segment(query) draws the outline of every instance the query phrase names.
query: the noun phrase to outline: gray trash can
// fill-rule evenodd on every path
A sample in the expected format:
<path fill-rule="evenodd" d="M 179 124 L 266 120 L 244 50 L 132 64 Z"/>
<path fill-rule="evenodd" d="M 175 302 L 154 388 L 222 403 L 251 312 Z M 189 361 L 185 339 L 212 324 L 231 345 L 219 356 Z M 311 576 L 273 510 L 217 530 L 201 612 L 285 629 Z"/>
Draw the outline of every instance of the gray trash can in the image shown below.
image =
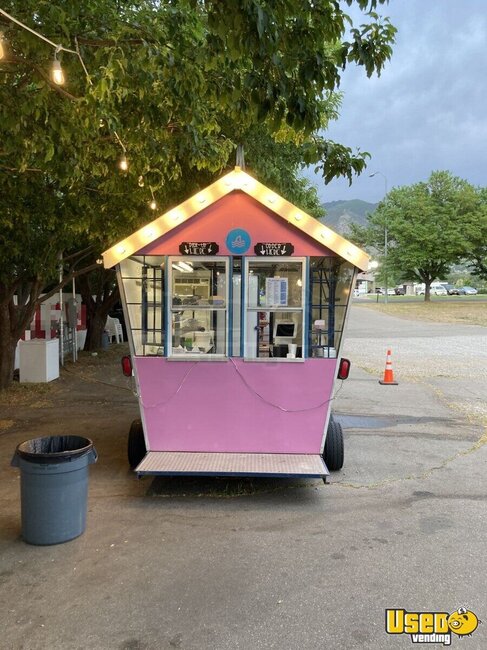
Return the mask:
<path fill-rule="evenodd" d="M 61 543 L 76 538 L 84 532 L 86 523 L 89 465 L 97 461 L 97 453 L 90 439 L 77 436 L 54 436 L 28 440 L 18 445 L 11 464 L 21 469 L 21 507 L 22 537 L 28 544 L 45 545 Z"/>

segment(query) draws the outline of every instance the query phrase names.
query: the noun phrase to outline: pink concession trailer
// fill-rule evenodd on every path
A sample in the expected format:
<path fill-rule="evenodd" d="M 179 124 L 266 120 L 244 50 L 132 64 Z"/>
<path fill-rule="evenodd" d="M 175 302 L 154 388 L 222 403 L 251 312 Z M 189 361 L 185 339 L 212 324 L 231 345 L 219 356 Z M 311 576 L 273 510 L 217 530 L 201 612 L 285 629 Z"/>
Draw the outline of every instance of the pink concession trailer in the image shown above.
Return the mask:
<path fill-rule="evenodd" d="M 368 258 L 363 251 L 238 168 L 109 249 L 103 255 L 106 268 L 116 266 L 132 357 L 126 359 L 135 378 L 140 408 L 140 420 L 133 421 L 129 434 L 129 462 L 139 475 L 211 475 L 328 477 L 329 471 L 340 469 L 343 463 L 343 432 L 331 414 L 332 397 L 336 380 L 348 377 L 349 361 L 340 357 L 348 309 L 357 271 L 367 268 Z"/>

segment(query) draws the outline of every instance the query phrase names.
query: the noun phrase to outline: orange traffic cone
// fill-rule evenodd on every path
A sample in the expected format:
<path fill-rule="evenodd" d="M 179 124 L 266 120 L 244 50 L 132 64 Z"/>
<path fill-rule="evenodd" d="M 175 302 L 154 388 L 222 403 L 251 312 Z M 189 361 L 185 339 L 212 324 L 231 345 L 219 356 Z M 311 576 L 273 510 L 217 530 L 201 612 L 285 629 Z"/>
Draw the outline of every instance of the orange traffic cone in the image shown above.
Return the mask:
<path fill-rule="evenodd" d="M 386 363 L 383 380 L 379 380 L 379 383 L 383 385 L 398 385 L 398 382 L 394 381 L 392 366 L 391 355 L 391 351 L 390 348 L 387 352 Z"/>

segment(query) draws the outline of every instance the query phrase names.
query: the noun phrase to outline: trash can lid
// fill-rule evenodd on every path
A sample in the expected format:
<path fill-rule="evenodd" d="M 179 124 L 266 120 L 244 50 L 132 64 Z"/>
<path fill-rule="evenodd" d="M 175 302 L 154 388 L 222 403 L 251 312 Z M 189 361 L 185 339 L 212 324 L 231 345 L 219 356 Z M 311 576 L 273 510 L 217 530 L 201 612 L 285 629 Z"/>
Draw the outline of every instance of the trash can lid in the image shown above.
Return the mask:
<path fill-rule="evenodd" d="M 25 441 L 19 444 L 16 449 L 16 454 L 25 459 L 30 461 L 39 463 L 52 462 L 61 462 L 68 461 L 81 456 L 89 452 L 93 447 L 93 443 L 90 439 L 78 436 L 48 436 Z"/>

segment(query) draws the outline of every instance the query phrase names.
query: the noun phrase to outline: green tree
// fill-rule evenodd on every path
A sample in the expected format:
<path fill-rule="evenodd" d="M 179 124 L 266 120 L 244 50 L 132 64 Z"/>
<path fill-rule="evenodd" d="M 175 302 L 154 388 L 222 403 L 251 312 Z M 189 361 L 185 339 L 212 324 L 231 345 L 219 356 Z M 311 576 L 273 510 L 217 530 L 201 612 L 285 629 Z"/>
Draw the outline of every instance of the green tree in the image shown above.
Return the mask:
<path fill-rule="evenodd" d="M 243 1 L 149 0 L 126 4 L 107 0 L 52 0 L 6 0 L 3 10 L 51 40 L 79 53 L 58 52 L 67 82 L 57 86 L 49 76 L 54 48 L 0 14 L 6 54 L 0 62 L 0 228 L 2 234 L 0 264 L 0 391 L 11 381 L 15 343 L 31 319 L 43 288 L 57 278 L 59 254 L 66 260 L 64 282 L 92 265 L 98 253 L 151 218 L 147 206 L 153 190 L 160 208 L 167 208 L 210 181 L 227 167 L 237 145 L 257 125 L 283 146 L 300 148 L 307 162 L 314 162 L 328 182 L 335 174 L 350 177 L 364 168 L 366 156 L 315 135 L 335 111 L 340 72 L 348 63 L 363 66 L 367 75 L 380 72 L 390 55 L 395 29 L 373 11 L 386 0 L 345 0 L 364 10 L 364 25 L 354 26 L 334 0 L 275 2 L 260 0 Z M 128 171 L 120 173 L 115 162 L 124 153 L 129 161 Z M 92 245 L 93 260 L 77 253 Z"/>
<path fill-rule="evenodd" d="M 476 193 L 478 198 L 476 213 L 468 232 L 469 250 L 470 252 L 468 256 L 469 264 L 472 274 L 487 282 L 487 188 L 477 188 Z"/>
<path fill-rule="evenodd" d="M 430 285 L 436 278 L 443 279 L 448 273 L 450 266 L 465 257 L 469 249 L 468 237 L 476 217 L 477 198 L 475 189 L 466 181 L 454 176 L 449 171 L 437 171 L 432 173 L 428 181 L 392 189 L 379 205 L 376 211 L 369 216 L 367 228 L 353 228 L 354 241 L 364 243 L 379 253 L 383 276 L 425 283 L 425 301 L 430 301 Z M 385 237 L 386 229 L 388 242 L 387 257 L 385 253 Z"/>

